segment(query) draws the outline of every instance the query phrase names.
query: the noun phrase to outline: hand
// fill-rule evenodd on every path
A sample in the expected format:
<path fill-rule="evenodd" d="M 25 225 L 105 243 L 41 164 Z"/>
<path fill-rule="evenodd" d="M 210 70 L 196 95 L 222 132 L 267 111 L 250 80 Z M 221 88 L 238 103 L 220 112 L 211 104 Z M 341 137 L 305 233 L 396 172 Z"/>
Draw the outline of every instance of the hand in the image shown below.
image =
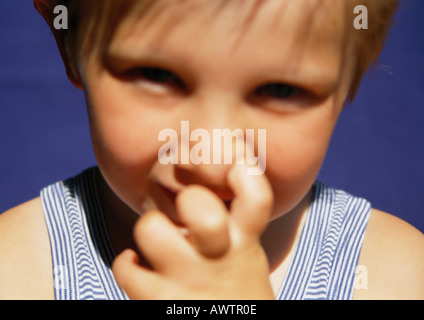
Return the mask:
<path fill-rule="evenodd" d="M 135 240 L 143 257 L 147 260 L 151 268 L 144 267 L 139 264 L 139 258 L 133 250 L 126 250 L 115 259 L 112 269 L 118 283 L 132 299 L 275 299 L 269 281 L 269 268 L 266 255 L 260 243 L 260 237 L 268 222 L 273 202 L 273 194 L 270 186 L 264 175 L 248 176 L 246 166 L 236 165 L 229 171 L 228 182 L 235 195 L 229 212 L 222 201 L 210 190 L 201 186 L 188 186 L 178 195 L 176 203 L 178 215 L 188 231 L 186 234 L 170 221 L 166 215 L 158 211 L 152 211 L 145 214 L 140 218 L 135 227 Z"/>

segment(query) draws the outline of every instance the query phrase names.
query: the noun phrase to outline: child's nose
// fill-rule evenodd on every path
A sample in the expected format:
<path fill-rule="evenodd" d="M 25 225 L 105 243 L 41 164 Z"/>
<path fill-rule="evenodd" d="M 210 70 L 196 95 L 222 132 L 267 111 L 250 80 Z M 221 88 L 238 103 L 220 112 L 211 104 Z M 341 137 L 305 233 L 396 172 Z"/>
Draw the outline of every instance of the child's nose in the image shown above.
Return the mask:
<path fill-rule="evenodd" d="M 175 171 L 176 177 L 179 181 L 185 185 L 189 185 L 194 184 L 201 185 L 209 189 L 219 196 L 223 201 L 230 201 L 234 198 L 234 194 L 230 188 L 227 181 L 227 177 L 229 170 L 230 166 L 226 165 L 198 165 L 194 166 L 188 165 L 183 166 L 177 166 Z"/>
<path fill-rule="evenodd" d="M 233 165 L 244 161 L 244 156 L 245 144 L 243 132 L 241 128 L 233 129 L 225 128 L 223 129 L 210 129 L 212 130 L 201 129 L 201 138 L 197 140 L 195 139 L 191 140 L 186 144 L 182 143 L 181 156 L 185 157 L 185 161 L 180 160 L 176 169 L 176 174 L 179 180 L 185 184 L 198 184 L 203 185 L 215 191 L 223 200 L 232 199 L 232 193 L 229 189 L 227 181 L 227 177 L 230 170 Z"/>
<path fill-rule="evenodd" d="M 185 115 L 186 123 L 185 130 L 189 131 L 188 135 L 181 132 L 180 140 L 181 146 L 181 153 L 176 170 L 179 178 L 184 184 L 200 184 L 210 188 L 222 198 L 232 198 L 232 193 L 229 189 L 227 181 L 228 173 L 233 165 L 243 162 L 246 148 L 245 131 L 247 125 L 244 115 L 243 102 L 237 97 L 225 90 L 218 89 L 214 87 L 199 94 L 189 106 Z"/>

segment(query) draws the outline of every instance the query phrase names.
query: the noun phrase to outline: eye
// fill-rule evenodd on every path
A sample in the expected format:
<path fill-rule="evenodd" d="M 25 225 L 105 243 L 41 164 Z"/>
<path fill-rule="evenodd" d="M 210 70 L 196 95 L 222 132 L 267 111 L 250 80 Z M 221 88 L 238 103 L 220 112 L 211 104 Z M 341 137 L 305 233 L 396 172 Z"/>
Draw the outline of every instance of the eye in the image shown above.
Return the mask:
<path fill-rule="evenodd" d="M 134 81 L 146 81 L 152 84 L 159 85 L 164 85 L 171 86 L 177 88 L 184 88 L 184 84 L 182 80 L 175 74 L 171 71 L 165 69 L 152 67 L 143 67 L 139 68 L 129 69 L 124 76 Z"/>
<path fill-rule="evenodd" d="M 284 99 L 289 98 L 296 94 L 299 90 L 299 88 L 290 85 L 279 83 L 271 83 L 269 84 L 263 85 L 256 89 L 254 93 L 255 97 L 265 98 Z"/>

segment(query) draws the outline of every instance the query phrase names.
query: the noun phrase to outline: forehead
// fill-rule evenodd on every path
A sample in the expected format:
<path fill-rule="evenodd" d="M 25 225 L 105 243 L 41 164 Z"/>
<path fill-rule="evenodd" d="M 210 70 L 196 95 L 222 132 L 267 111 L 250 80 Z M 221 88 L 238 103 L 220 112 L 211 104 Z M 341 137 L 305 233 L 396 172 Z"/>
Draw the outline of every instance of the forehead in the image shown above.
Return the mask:
<path fill-rule="evenodd" d="M 228 1 L 192 0 L 158 0 L 146 10 L 137 10 L 137 0 L 132 11 L 121 20 L 109 47 L 109 51 L 119 54 L 123 53 L 127 56 L 136 55 L 147 47 L 177 55 L 181 55 L 183 51 L 192 55 L 211 57 L 217 59 L 231 55 L 243 59 L 291 61 L 291 65 L 295 66 L 294 60 L 312 61 L 320 65 L 324 60 L 339 63 L 345 43 L 347 22 L 346 17 L 346 1 L 322 0 L 232 0 Z"/>
<path fill-rule="evenodd" d="M 280 40 L 287 42 L 315 39 L 318 43 L 330 38 L 334 41 L 334 37 L 339 37 L 345 28 L 345 10 L 349 1 L 319 0 L 216 0 L 157 0 L 148 5 L 140 5 L 145 1 L 132 1 L 132 7 L 119 23 L 117 35 L 120 39 L 136 37 L 142 33 L 144 37 L 163 39 L 178 30 L 193 36 L 197 34 L 210 38 L 217 35 L 227 42 L 231 41 L 235 42 L 247 36 L 261 34 L 262 36 L 276 33 L 285 37 Z M 221 37 L 225 34 L 225 38 Z"/>

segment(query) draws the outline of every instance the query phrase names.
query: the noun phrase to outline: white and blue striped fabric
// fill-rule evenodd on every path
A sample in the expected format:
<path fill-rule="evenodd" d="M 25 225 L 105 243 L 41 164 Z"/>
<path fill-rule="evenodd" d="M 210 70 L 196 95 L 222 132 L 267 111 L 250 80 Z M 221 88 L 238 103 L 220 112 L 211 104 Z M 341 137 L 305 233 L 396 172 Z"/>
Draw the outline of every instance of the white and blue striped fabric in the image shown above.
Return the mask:
<path fill-rule="evenodd" d="M 111 270 L 111 265 L 114 257 L 114 253 L 102 214 L 95 181 L 96 168 L 92 168 L 73 178 L 52 185 L 42 190 L 41 195 L 50 240 L 53 268 L 55 299 L 60 300 L 119 300 L 128 298 L 116 283 Z"/>
<path fill-rule="evenodd" d="M 308 217 L 299 240 L 298 246 L 287 275 L 277 298 L 288 300 L 352 300 L 355 283 L 355 277 L 364 235 L 371 208 L 370 203 L 363 199 L 354 197 L 346 192 L 330 188 L 322 183 L 316 181 L 314 197 Z"/>
<path fill-rule="evenodd" d="M 114 253 L 103 217 L 97 191 L 96 180 L 97 168 L 91 168 L 76 177 L 50 185 L 40 192 L 50 239 L 53 267 L 55 298 L 59 300 L 121 300 L 129 299 L 116 283 L 110 267 L 114 258 Z M 371 207 L 366 200 L 354 197 L 342 191 L 330 188 L 316 181 L 314 198 L 292 262 L 277 298 L 291 300 L 322 299 L 343 300 L 352 299 L 355 275 L 364 234 Z"/>

